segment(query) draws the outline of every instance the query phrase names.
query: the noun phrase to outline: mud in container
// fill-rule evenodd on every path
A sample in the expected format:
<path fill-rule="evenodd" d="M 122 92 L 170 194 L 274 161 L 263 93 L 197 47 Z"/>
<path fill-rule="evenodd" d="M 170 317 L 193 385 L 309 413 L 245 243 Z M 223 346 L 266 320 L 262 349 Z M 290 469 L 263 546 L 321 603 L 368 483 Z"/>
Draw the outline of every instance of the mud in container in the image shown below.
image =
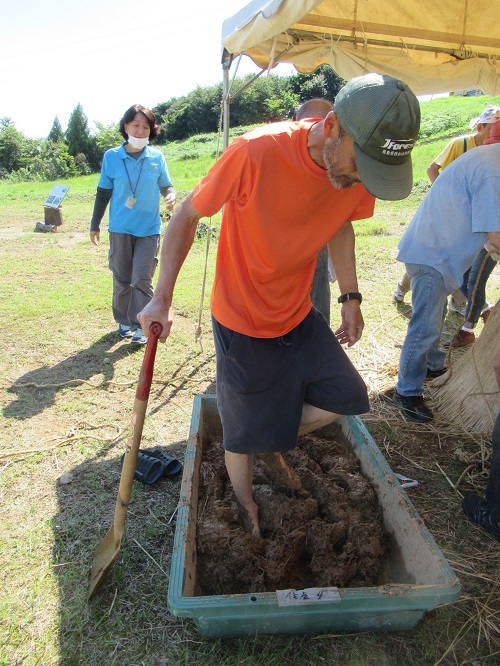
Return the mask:
<path fill-rule="evenodd" d="M 168 593 L 168 607 L 175 616 L 191 618 L 201 634 L 207 637 L 233 637 L 260 634 L 300 634 L 313 633 L 408 630 L 415 627 L 426 611 L 458 600 L 461 585 L 368 431 L 358 417 L 344 417 L 339 421 L 343 440 L 359 460 L 363 474 L 373 486 L 383 513 L 383 522 L 390 544 L 382 563 L 378 586 L 357 588 L 331 588 L 206 596 L 199 595 L 196 544 L 199 474 L 204 449 L 213 439 L 223 434 L 215 395 L 200 395 L 195 397 L 182 481 Z M 328 437 L 329 426 L 318 431 Z M 334 425 L 336 435 L 338 439 L 338 426 Z"/>

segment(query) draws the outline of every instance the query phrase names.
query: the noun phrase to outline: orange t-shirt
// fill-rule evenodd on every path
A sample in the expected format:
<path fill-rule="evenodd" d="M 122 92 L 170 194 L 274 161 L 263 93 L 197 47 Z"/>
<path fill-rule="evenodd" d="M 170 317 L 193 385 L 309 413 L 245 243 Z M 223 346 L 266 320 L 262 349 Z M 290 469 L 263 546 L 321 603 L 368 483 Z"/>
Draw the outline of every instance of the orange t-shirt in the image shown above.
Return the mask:
<path fill-rule="evenodd" d="M 211 310 L 216 320 L 226 327 L 249 336 L 261 338 L 279 337 L 289 332 L 302 321 L 311 309 L 310 294 L 318 253 L 346 222 L 372 217 L 375 199 L 359 184 L 347 190 L 337 190 L 331 184 L 324 169 L 313 163 L 307 148 L 308 131 L 316 121 L 309 120 L 295 123 L 278 123 L 254 130 L 234 140 L 194 191 L 192 202 L 198 213 L 207 217 L 215 214 L 225 204 L 218 246 L 216 270 L 211 299 Z"/>

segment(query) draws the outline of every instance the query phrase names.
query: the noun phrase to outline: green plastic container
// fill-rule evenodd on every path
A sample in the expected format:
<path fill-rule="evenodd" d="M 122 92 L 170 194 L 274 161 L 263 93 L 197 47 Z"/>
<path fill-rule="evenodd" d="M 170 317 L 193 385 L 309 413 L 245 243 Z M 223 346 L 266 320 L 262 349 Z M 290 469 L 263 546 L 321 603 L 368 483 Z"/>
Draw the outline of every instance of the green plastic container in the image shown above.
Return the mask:
<path fill-rule="evenodd" d="M 197 569 L 196 536 L 199 472 L 204 446 L 222 433 L 215 395 L 198 395 L 194 400 L 192 419 L 183 473 L 168 594 L 169 609 L 175 616 L 192 618 L 201 634 L 208 637 L 231 637 L 261 634 L 301 634 L 312 633 L 404 630 L 414 628 L 427 610 L 458 600 L 460 593 L 459 582 L 372 438 L 358 417 L 343 417 L 340 422 L 345 440 L 359 459 L 363 473 L 372 483 L 383 511 L 384 528 L 390 537 L 391 545 L 383 563 L 378 587 L 327 589 L 322 591 L 321 599 L 302 601 L 303 593 L 299 591 L 293 605 L 283 605 L 283 592 L 205 596 L 197 596 Z M 319 432 L 327 436 L 330 426 Z"/>

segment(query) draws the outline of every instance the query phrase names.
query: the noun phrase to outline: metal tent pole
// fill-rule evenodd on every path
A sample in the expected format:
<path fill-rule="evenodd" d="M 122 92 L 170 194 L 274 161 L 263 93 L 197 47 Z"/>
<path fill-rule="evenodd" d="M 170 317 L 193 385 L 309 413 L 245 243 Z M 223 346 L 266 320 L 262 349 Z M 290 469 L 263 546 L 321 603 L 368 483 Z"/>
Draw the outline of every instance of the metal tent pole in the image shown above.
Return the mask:
<path fill-rule="evenodd" d="M 232 57 L 225 48 L 222 55 L 223 85 L 223 146 L 224 150 L 228 146 L 229 142 L 230 109 L 230 94 L 229 73 Z"/>

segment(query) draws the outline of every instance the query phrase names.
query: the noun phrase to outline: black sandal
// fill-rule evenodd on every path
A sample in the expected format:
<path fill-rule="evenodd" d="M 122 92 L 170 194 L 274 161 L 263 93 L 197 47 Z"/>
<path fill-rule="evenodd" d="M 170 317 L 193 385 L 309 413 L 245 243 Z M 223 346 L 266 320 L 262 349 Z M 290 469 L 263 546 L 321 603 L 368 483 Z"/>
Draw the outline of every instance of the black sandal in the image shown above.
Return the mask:
<path fill-rule="evenodd" d="M 178 460 L 165 454 L 158 449 L 150 451 L 143 451 L 144 454 L 151 457 L 161 461 L 164 469 L 163 472 L 163 477 L 167 477 L 169 478 L 174 477 L 179 474 L 183 467 L 181 462 Z"/>
<path fill-rule="evenodd" d="M 164 471 L 164 467 L 161 461 L 156 458 L 147 455 L 143 452 L 139 451 L 134 475 L 134 479 L 146 485 L 151 485 L 157 482 L 163 475 Z M 123 467 L 124 453 L 121 458 L 121 463 Z"/>
<path fill-rule="evenodd" d="M 145 485 L 151 485 L 157 482 L 160 478 L 165 477 L 171 478 L 179 474 L 182 469 L 182 462 L 163 453 L 160 450 L 156 449 L 152 451 L 144 450 L 139 450 L 134 478 Z M 124 453 L 121 458 L 121 463 L 123 466 Z"/>

